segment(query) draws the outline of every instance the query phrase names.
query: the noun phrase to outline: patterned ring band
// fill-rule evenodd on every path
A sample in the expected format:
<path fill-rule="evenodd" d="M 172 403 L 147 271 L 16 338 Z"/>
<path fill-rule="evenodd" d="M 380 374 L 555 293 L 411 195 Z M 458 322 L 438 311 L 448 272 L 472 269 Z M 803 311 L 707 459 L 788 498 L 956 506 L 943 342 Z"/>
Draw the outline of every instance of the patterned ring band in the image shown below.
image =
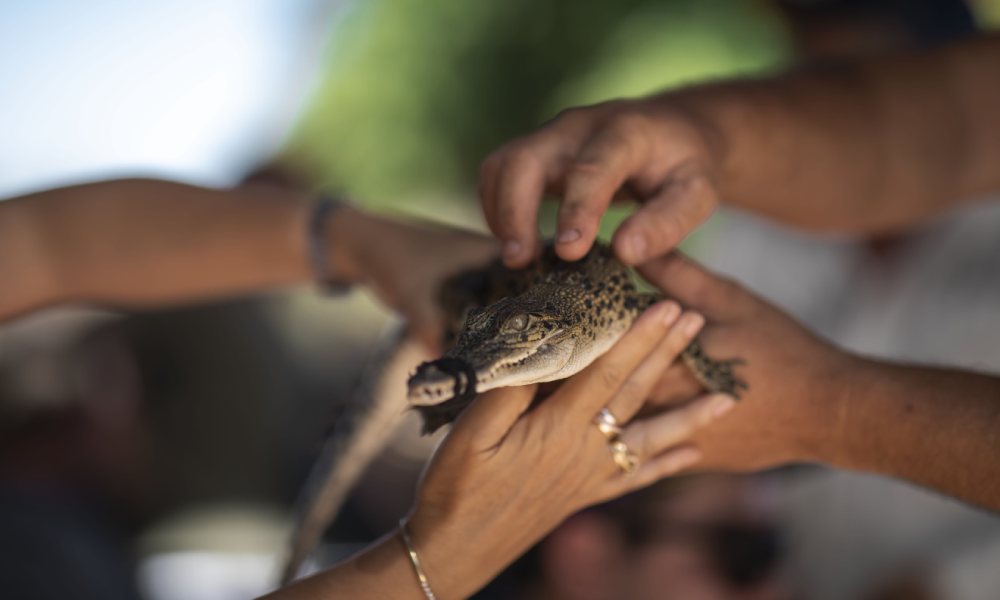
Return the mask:
<path fill-rule="evenodd" d="M 626 476 L 634 475 L 638 469 L 639 465 L 639 458 L 625 443 L 620 440 L 616 440 L 609 443 L 613 459 L 616 464 Z"/>
<path fill-rule="evenodd" d="M 607 408 L 603 408 L 595 418 L 594 422 L 600 432 L 611 442 L 617 441 L 623 431 L 618 421 L 614 416 Z"/>

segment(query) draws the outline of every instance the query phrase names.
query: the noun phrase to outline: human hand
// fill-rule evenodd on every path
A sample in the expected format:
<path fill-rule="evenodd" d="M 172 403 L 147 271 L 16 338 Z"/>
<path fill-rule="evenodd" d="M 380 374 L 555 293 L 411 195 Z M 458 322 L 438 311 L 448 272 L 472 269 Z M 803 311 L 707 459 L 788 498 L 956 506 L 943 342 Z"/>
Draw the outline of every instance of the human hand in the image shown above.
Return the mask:
<path fill-rule="evenodd" d="M 730 417 L 716 425 L 699 431 L 693 438 L 704 456 L 697 469 L 744 471 L 758 470 L 792 462 L 812 461 L 833 462 L 840 451 L 841 425 L 847 415 L 841 410 L 848 374 L 856 371 L 861 360 L 838 349 L 813 335 L 787 315 L 736 283 L 710 273 L 675 252 L 645 264 L 638 269 L 647 280 L 684 305 L 705 315 L 708 324 L 699 338 L 708 355 L 721 358 L 742 357 L 747 364 L 737 367 L 740 375 L 749 385 Z M 672 407 L 685 402 L 700 386 L 681 363 L 666 369 L 647 406 Z"/>
<path fill-rule="evenodd" d="M 646 485 L 691 464 L 700 457 L 696 449 L 685 443 L 691 434 L 733 405 L 731 397 L 706 395 L 673 412 L 631 422 L 662 373 L 697 333 L 703 319 L 692 312 L 682 316 L 675 302 L 665 302 L 648 309 L 613 349 L 565 383 L 549 397 L 530 410 L 536 386 L 497 389 L 482 396 L 462 415 L 429 464 L 419 488 L 416 508 L 409 523 L 412 537 L 434 590 L 442 597 L 467 597 L 572 513 L 588 505 L 606 500 Z M 621 440 L 638 455 L 640 467 L 631 477 L 625 476 L 613 460 L 608 441 L 593 422 L 597 414 L 605 406 L 625 425 Z"/>
<path fill-rule="evenodd" d="M 536 220 L 540 201 L 546 193 L 560 196 L 555 251 L 567 261 L 583 258 L 596 238 L 601 217 L 612 200 L 630 197 L 644 204 L 615 232 L 612 244 L 619 259 L 632 266 L 669 251 L 712 213 L 719 199 L 715 179 L 719 167 L 718 132 L 711 128 L 674 94 L 645 99 L 617 101 L 566 111 L 537 131 L 500 147 L 484 161 L 480 172 L 479 193 L 486 219 L 493 233 L 504 242 L 503 257 L 508 267 L 525 267 L 540 249 Z"/>
<path fill-rule="evenodd" d="M 332 219 L 330 236 L 333 242 L 335 271 L 349 279 L 369 286 L 380 300 L 403 315 L 412 332 L 432 354 L 439 354 L 444 323 L 438 298 L 439 289 L 447 278 L 465 269 L 484 265 L 500 252 L 496 241 L 484 235 L 449 227 L 403 222 L 372 215 L 351 207 L 342 207 L 343 214 Z"/>

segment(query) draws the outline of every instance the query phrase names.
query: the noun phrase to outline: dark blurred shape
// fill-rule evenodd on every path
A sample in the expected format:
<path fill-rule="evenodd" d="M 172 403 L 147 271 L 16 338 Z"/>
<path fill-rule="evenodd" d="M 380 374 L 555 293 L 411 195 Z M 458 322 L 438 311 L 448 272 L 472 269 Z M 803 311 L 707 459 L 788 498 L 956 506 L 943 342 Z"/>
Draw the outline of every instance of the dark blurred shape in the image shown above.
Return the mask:
<path fill-rule="evenodd" d="M 568 600 L 636 600 L 670 598 L 711 598 L 734 600 L 770 600 L 784 598 L 788 595 L 779 575 L 784 553 L 782 538 L 769 510 L 758 502 L 760 479 L 719 475 L 670 478 L 626 497 L 586 510 L 568 520 L 478 596 L 480 600 L 517 597 Z"/>
<path fill-rule="evenodd" d="M 803 57 L 809 59 L 859 56 L 876 52 L 897 50 L 904 47 L 928 48 L 964 38 L 976 32 L 975 18 L 967 3 L 961 0 L 777 0 L 778 5 L 789 20 Z"/>
<path fill-rule="evenodd" d="M 780 534 L 775 524 L 737 514 L 723 514 L 704 520 L 689 520 L 665 518 L 658 514 L 662 504 L 672 502 L 673 497 L 691 492 L 686 487 L 703 485 L 704 481 L 697 478 L 665 480 L 656 488 L 628 496 L 598 509 L 607 513 L 620 527 L 627 545 L 634 551 L 666 543 L 682 543 L 701 548 L 710 559 L 720 576 L 733 587 L 742 588 L 756 585 L 772 574 L 779 563 L 783 550 Z"/>
<path fill-rule="evenodd" d="M 0 450 L 0 597 L 44 600 L 58 598 L 129 600 L 140 598 L 133 579 L 133 561 L 128 540 L 135 532 L 136 518 L 145 482 L 143 429 L 137 415 L 139 396 L 135 368 L 119 334 L 112 329 L 102 329 L 88 335 L 60 356 L 37 356 L 26 359 L 49 361 L 57 367 L 50 374 L 59 393 L 52 407 L 27 410 L 18 419 L 1 423 Z M 4 401 L 17 403 L 16 388 L 8 388 Z"/>

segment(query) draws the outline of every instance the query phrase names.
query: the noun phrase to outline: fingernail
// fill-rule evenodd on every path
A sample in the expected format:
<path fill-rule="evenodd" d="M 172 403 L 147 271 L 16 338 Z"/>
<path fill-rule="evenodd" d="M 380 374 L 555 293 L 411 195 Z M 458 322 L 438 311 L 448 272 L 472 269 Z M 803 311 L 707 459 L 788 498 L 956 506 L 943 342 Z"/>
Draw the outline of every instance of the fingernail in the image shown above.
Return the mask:
<path fill-rule="evenodd" d="M 512 258 L 517 256 L 520 252 L 522 247 L 520 242 L 513 240 L 509 240 L 504 244 L 503 249 L 503 253 L 504 257 L 508 258 Z"/>
<path fill-rule="evenodd" d="M 683 321 L 682 325 L 684 334 L 689 337 L 695 336 L 701 329 L 704 323 L 704 317 L 697 313 L 688 313 L 683 317 Z"/>
<path fill-rule="evenodd" d="M 679 305 L 676 303 L 671 301 L 666 303 L 662 314 L 663 323 L 668 326 L 672 325 L 678 317 L 681 311 Z"/>
<path fill-rule="evenodd" d="M 718 397 L 712 402 L 710 410 L 714 419 L 720 417 L 731 411 L 736 405 L 735 399 L 727 395 L 723 395 Z"/>
<path fill-rule="evenodd" d="M 646 241 L 640 234 L 633 234 L 628 238 L 626 246 L 628 248 L 631 260 L 636 263 L 640 262 L 645 258 L 646 250 Z"/>
<path fill-rule="evenodd" d="M 580 239 L 581 235 L 580 231 L 576 229 L 569 229 L 560 233 L 557 238 L 557 243 L 570 243 L 579 239 Z"/>

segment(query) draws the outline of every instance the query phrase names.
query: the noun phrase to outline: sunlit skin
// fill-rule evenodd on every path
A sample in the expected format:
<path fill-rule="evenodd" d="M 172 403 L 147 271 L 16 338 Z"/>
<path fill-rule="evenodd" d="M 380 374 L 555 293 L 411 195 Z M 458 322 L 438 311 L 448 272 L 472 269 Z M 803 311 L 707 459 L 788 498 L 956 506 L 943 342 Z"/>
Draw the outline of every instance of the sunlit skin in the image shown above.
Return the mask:
<path fill-rule="evenodd" d="M 1000 83 L 994 75 L 1000 62 L 1000 35 L 991 35 L 932 52 L 883 58 L 767 79 L 717 83 L 633 100 L 623 100 L 567 110 L 538 130 L 508 143 L 487 157 L 481 168 L 479 190 L 486 220 L 505 246 L 504 257 L 509 266 L 525 266 L 539 249 L 536 213 L 544 191 L 560 197 L 556 250 L 568 261 L 582 257 L 595 239 L 599 219 L 614 199 L 633 199 L 642 205 L 615 233 L 613 243 L 619 258 L 632 266 L 671 249 L 712 213 L 720 200 L 800 227 L 827 232 L 871 233 L 908 227 L 1000 187 L 1000 113 Z"/>
<path fill-rule="evenodd" d="M 716 395 L 698 396 L 682 409 L 649 418 L 634 419 L 662 373 L 701 328 L 702 316 L 665 302 L 648 310 L 626 334 L 627 342 L 569 380 L 541 409 L 524 415 L 535 394 L 531 386 L 494 390 L 476 401 L 454 427 L 425 472 L 409 522 L 412 536 L 439 599 L 463 598 L 476 591 L 567 516 L 587 505 L 623 494 L 691 465 L 701 456 L 687 441 L 694 431 L 721 417 L 733 405 L 730 398 Z M 262 187 L 215 190 L 157 180 L 120 180 L 52 190 L 0 202 L 0 323 L 39 308 L 81 302 L 130 308 L 154 307 L 246 293 L 313 280 L 304 235 L 313 198 L 298 191 Z M 443 330 L 435 296 L 443 278 L 496 256 L 497 244 L 487 237 L 451 229 L 405 224 L 348 207 L 332 215 L 327 228 L 329 257 L 339 281 L 369 285 L 383 301 L 401 312 L 432 355 Z M 400 538 L 391 534 L 351 559 L 269 596 L 273 598 L 423 598 Z M 625 478 L 612 459 L 607 442 L 591 421 L 602 407 L 609 406 L 626 426 L 623 437 L 643 462 L 632 478 Z M 467 541 L 469 531 L 477 532 L 474 552 Z"/>
<path fill-rule="evenodd" d="M 127 179 L 92 183 L 44 191 L 0 202 L 0 297 L 0 321 L 42 307 L 70 302 L 83 302 L 131 308 L 198 301 L 314 282 L 304 234 L 316 194 L 270 186 L 247 186 L 230 190 L 212 189 L 153 179 Z M 388 305 L 403 314 L 418 337 L 432 350 L 437 346 L 442 326 L 436 295 L 439 284 L 452 273 L 487 261 L 497 254 L 497 243 L 479 235 L 454 229 L 397 222 L 346 206 L 327 222 L 329 261 L 339 282 L 367 285 Z"/>
<path fill-rule="evenodd" d="M 705 314 L 711 325 L 704 334 L 706 352 L 746 357 L 750 390 L 733 417 L 697 436 L 706 456 L 702 466 L 730 470 L 751 470 L 798 461 L 816 461 L 908 479 L 991 509 L 1000 510 L 1000 486 L 997 482 L 995 433 L 1000 427 L 1000 379 L 953 370 L 892 365 L 845 354 L 813 336 L 783 314 L 731 282 L 719 279 L 676 257 L 658 260 L 708 217 L 721 200 L 796 226 L 820 232 L 877 233 L 907 228 L 1000 188 L 1000 36 L 990 35 L 935 51 L 885 58 L 754 81 L 723 83 L 567 111 L 539 130 L 509 143 L 489 156 L 481 168 L 480 195 L 488 224 L 504 245 L 504 260 L 511 266 L 525 265 L 538 250 L 536 213 L 544 191 L 559 197 L 557 251 L 568 260 L 580 258 L 593 243 L 601 216 L 613 200 L 628 197 L 641 206 L 613 235 L 616 254 L 682 303 Z M 666 403 L 686 390 L 682 371 L 674 366 L 656 394 Z"/>

